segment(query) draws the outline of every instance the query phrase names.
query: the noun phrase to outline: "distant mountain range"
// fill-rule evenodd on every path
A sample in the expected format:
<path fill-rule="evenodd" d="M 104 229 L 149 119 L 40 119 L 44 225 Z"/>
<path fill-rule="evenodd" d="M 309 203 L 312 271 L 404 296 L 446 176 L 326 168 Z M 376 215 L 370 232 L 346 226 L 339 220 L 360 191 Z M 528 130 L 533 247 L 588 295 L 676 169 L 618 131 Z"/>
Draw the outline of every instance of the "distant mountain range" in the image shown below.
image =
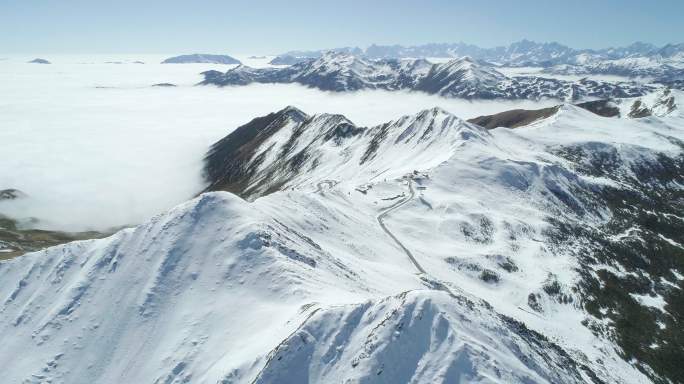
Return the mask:
<path fill-rule="evenodd" d="M 575 49 L 555 42 L 541 43 L 527 40 L 523 40 L 504 47 L 484 48 L 464 43 L 429 44 L 414 46 L 388 45 L 372 45 L 366 49 L 347 47 L 331 49 L 333 51 L 365 57 L 369 59 L 410 58 L 455 58 L 467 56 L 477 60 L 485 61 L 495 66 L 518 67 L 532 66 L 545 68 L 548 74 L 570 74 L 574 75 L 603 74 L 636 77 L 652 77 L 660 79 L 684 79 L 684 44 L 670 44 L 660 47 L 640 41 L 624 47 L 597 49 Z M 309 59 L 321 57 L 327 50 L 318 51 L 291 51 L 275 58 L 272 64 L 292 64 Z"/>
<path fill-rule="evenodd" d="M 429 44 L 413 46 L 391 45 L 372 45 L 365 49 L 354 47 L 348 47 L 308 51 L 292 51 L 282 54 L 297 57 L 317 58 L 327 51 L 334 51 L 363 56 L 370 58 L 452 58 L 466 56 L 503 65 L 525 66 L 532 65 L 545 67 L 560 64 L 582 64 L 589 58 L 605 60 L 612 60 L 637 57 L 652 57 L 671 58 L 677 56 L 681 57 L 684 52 L 684 44 L 670 44 L 660 47 L 648 43 L 638 42 L 622 47 L 599 49 L 575 49 L 555 42 L 541 43 L 528 40 L 523 40 L 509 45 L 490 48 L 482 48 L 474 45 L 461 42 L 457 43 Z"/>
<path fill-rule="evenodd" d="M 584 79 L 577 81 L 570 81 L 534 76 L 509 77 L 500 72 L 490 64 L 467 57 L 455 59 L 445 63 L 433 64 L 424 59 L 401 60 L 397 59 L 370 59 L 348 53 L 330 51 L 316 59 L 300 62 L 284 68 L 253 68 L 242 65 L 224 72 L 208 71 L 203 73 L 205 78 L 201 85 L 234 86 L 256 83 L 296 83 L 322 90 L 340 92 L 366 89 L 399 90 L 412 90 L 448 97 L 471 99 L 526 99 L 535 100 L 546 98 L 575 101 L 587 98 L 615 98 L 640 96 L 652 90 L 652 86 L 629 82 L 614 83 Z"/>

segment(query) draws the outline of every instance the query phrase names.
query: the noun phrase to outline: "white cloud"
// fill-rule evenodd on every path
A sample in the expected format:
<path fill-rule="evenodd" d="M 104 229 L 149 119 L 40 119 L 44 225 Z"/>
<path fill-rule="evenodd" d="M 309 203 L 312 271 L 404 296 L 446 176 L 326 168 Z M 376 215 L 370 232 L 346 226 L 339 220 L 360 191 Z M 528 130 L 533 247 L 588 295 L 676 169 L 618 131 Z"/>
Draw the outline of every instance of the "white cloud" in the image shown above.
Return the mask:
<path fill-rule="evenodd" d="M 213 68 L 225 70 L 226 66 L 200 65 L 160 65 L 161 57 L 70 57 L 48 57 L 52 65 L 25 64 L 28 58 L 11 58 L 0 63 L 0 188 L 19 188 L 31 196 L 26 200 L 0 203 L 0 213 L 22 218 L 38 217 L 41 221 L 40 227 L 71 230 L 100 229 L 138 222 L 191 197 L 203 187 L 200 175 L 202 157 L 209 145 L 253 118 L 293 104 L 309 114 L 326 112 L 343 114 L 359 125 L 377 124 L 438 105 L 464 118 L 515 108 L 541 108 L 543 104 L 528 102 L 472 102 L 445 99 L 417 93 L 363 92 L 348 94 L 332 94 L 293 85 L 258 85 L 234 88 L 196 87 L 192 85 L 201 80 L 198 72 Z M 148 64 L 102 64 L 106 61 L 132 61 L 141 59 Z M 154 88 L 149 85 L 161 82 L 178 83 L 177 88 Z"/>

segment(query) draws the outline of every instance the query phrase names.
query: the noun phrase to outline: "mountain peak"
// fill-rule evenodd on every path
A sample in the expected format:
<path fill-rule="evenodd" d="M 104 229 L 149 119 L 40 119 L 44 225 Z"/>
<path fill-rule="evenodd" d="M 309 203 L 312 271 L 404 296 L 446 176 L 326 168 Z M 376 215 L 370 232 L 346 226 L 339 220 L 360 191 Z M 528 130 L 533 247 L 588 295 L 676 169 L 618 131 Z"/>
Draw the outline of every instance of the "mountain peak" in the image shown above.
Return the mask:
<path fill-rule="evenodd" d="M 278 114 L 285 115 L 294 119 L 299 120 L 304 120 L 308 118 L 309 116 L 298 108 L 294 106 L 290 105 L 289 105 L 277 112 Z"/>
<path fill-rule="evenodd" d="M 426 116 L 431 119 L 440 118 L 450 118 L 454 119 L 463 120 L 461 118 L 455 115 L 450 112 L 439 106 L 434 106 L 434 107 L 423 110 L 419 112 L 414 116 Z"/>

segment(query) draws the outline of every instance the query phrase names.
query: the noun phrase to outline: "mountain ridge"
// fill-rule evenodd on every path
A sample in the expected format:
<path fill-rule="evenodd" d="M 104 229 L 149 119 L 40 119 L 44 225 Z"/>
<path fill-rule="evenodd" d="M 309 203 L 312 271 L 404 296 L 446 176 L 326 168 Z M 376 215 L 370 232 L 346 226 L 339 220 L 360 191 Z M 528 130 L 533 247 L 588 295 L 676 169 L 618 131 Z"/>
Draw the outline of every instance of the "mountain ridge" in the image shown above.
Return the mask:
<path fill-rule="evenodd" d="M 340 52 L 329 52 L 317 59 L 304 61 L 284 68 L 252 68 L 240 65 L 223 73 L 216 71 L 203 72 L 204 79 L 199 85 L 242 86 L 254 83 L 296 83 L 325 91 L 342 92 L 366 89 L 397 90 L 411 90 L 448 97 L 471 99 L 527 99 L 536 100 L 547 98 L 574 101 L 589 98 L 605 98 L 641 96 L 652 90 L 654 86 L 630 82 L 610 82 L 586 79 L 570 81 L 534 76 L 520 76 L 508 77 L 485 63 L 466 57 L 439 64 L 433 64 L 423 59 L 402 61 L 394 59 L 371 60 Z"/>
<path fill-rule="evenodd" d="M 681 211 L 684 176 L 684 116 L 679 109 L 642 118 L 607 118 L 579 107 L 565 104 L 551 117 L 517 129 L 485 129 L 435 107 L 371 127 L 358 127 L 341 114 L 309 115 L 291 106 L 253 120 L 209 150 L 208 162 L 215 154 L 215 175 L 237 174 L 237 193 L 207 192 L 141 224 L 104 239 L 74 242 L 0 262 L 0 330 L 5 348 L 0 351 L 4 379 L 10 382 L 50 381 L 54 383 L 181 382 L 217 383 L 332 381 L 400 382 L 503 381 L 515 383 L 662 383 L 682 381 L 682 300 L 684 289 L 684 232 Z M 662 98 L 647 94 L 644 104 Z"/>

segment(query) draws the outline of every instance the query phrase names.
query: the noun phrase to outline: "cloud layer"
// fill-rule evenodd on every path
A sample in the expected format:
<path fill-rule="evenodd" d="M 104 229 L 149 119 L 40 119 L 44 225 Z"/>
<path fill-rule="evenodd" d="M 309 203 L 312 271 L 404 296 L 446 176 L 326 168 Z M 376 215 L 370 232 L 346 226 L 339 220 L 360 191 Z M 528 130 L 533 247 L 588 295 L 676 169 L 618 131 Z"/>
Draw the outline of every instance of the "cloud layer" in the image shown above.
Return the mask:
<path fill-rule="evenodd" d="M 325 93 L 295 85 L 261 85 L 233 88 L 195 87 L 201 71 L 213 68 L 225 70 L 227 66 L 187 65 L 160 65 L 157 56 L 146 64 L 104 64 L 105 61 L 131 61 L 139 59 L 97 57 L 50 58 L 54 65 L 27 65 L 25 58 L 11 58 L 0 62 L 0 188 L 17 188 L 30 195 L 27 199 L 0 203 L 0 213 L 19 218 L 40 218 L 39 227 L 66 230 L 100 229 L 137 223 L 191 197 L 204 187 L 200 175 L 202 157 L 208 146 L 253 118 L 293 104 L 309 114 L 326 112 L 343 114 L 359 125 L 377 124 L 435 106 L 440 106 L 461 117 L 468 118 L 513 108 L 539 108 L 539 103 L 466 102 L 413 93 L 373 91 L 344 94 Z M 174 82 L 178 87 L 167 88 L 149 87 L 158 82 Z"/>

